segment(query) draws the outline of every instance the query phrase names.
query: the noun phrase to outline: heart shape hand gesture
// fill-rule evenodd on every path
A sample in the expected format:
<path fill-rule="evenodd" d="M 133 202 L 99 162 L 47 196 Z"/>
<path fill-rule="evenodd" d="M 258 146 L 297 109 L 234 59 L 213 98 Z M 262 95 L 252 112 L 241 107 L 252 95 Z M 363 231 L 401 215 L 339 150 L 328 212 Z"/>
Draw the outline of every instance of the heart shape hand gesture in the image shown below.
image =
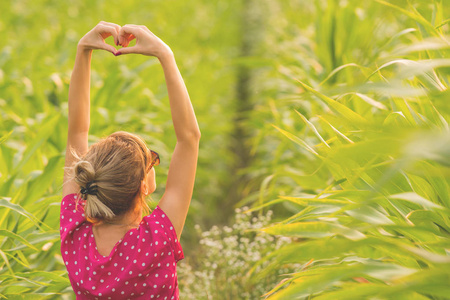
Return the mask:
<path fill-rule="evenodd" d="M 107 22 L 101 21 L 90 31 L 80 39 L 78 45 L 81 49 L 86 50 L 102 49 L 110 52 L 117 56 L 123 54 L 130 54 L 132 53 L 158 57 L 159 58 L 163 55 L 172 53 L 171 48 L 150 31 L 146 26 L 142 25 L 127 24 L 122 27 L 116 24 Z M 106 43 L 105 39 L 112 35 L 117 46 L 121 45 L 123 48 L 117 50 L 113 46 Z M 133 39 L 136 39 L 136 45 L 132 47 L 127 48 L 129 44 Z"/>

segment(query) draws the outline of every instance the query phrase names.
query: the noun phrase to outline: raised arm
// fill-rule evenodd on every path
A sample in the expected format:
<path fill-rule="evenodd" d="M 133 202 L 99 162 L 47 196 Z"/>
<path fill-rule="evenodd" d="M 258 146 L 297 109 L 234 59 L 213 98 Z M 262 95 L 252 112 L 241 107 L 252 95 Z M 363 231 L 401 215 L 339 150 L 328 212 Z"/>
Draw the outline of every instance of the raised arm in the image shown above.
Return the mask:
<path fill-rule="evenodd" d="M 118 54 L 139 53 L 145 55 L 154 56 L 158 58 L 162 66 L 164 72 L 169 98 L 173 123 L 176 135 L 177 141 L 170 164 L 165 192 L 159 203 L 160 208 L 166 213 L 174 226 L 179 240 L 185 222 L 192 196 L 195 178 L 198 154 L 200 136 L 200 132 L 192 104 L 189 97 L 188 92 L 177 66 L 173 53 L 169 47 L 149 30 L 146 26 L 126 25 L 121 28 L 119 39 L 119 43 L 126 48 L 119 49 Z M 130 41 L 136 37 L 136 45 L 132 47 L 127 48 Z"/>
<path fill-rule="evenodd" d="M 193 108 L 185 85 L 172 54 L 168 54 L 159 58 L 164 71 L 169 98 L 173 123 L 177 138 L 177 141 L 170 164 L 165 192 L 158 205 L 165 211 L 172 214 L 171 220 L 175 227 L 179 240 L 186 219 L 193 191 L 197 164 L 200 135 L 201 135 Z"/>
<path fill-rule="evenodd" d="M 104 49 L 116 55 L 116 49 L 103 41 L 112 34 L 117 44 L 120 26 L 115 24 L 102 21 L 84 36 L 80 40 L 78 44 L 74 66 L 69 87 L 68 110 L 68 133 L 66 153 L 65 167 L 70 167 L 74 160 L 71 150 L 72 149 L 80 156 L 84 155 L 88 149 L 88 134 L 90 122 L 90 70 L 92 51 L 95 49 Z M 78 189 L 77 185 L 73 182 L 69 182 L 69 174 L 65 171 L 64 176 L 63 197 L 71 193 L 76 193 Z"/>

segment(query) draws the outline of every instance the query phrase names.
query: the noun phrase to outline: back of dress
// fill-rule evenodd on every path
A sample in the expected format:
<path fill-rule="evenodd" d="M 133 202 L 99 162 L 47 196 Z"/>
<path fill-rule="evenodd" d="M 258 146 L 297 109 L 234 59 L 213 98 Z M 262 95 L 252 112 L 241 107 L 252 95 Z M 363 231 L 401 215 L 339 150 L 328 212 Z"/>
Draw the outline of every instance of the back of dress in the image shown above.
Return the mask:
<path fill-rule="evenodd" d="M 103 256 L 98 252 L 92 229 L 93 224 L 86 220 L 84 212 L 85 201 L 77 198 L 77 194 L 70 194 L 63 198 L 60 217 L 61 253 L 66 266 L 71 284 L 78 299 L 179 299 L 176 263 L 184 257 L 183 251 L 171 221 L 158 205 L 150 215 L 144 217 L 139 227 L 128 231 L 123 238 L 116 243 L 109 256 Z"/>

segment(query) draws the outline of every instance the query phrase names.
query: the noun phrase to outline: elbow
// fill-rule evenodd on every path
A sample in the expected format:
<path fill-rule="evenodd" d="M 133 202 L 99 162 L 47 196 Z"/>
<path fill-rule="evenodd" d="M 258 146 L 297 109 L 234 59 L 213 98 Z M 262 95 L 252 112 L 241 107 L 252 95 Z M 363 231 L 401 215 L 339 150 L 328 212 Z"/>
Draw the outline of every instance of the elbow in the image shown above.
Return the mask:
<path fill-rule="evenodd" d="M 201 136 L 201 132 L 199 130 L 195 130 L 197 131 L 194 131 L 184 134 L 183 137 L 178 138 L 177 140 L 180 142 L 198 143 L 200 140 Z"/>
<path fill-rule="evenodd" d="M 198 130 L 193 132 L 189 135 L 189 139 L 195 141 L 199 142 L 197 141 L 199 141 L 201 137 L 201 133 L 200 130 Z"/>
<path fill-rule="evenodd" d="M 187 137 L 192 140 L 196 140 L 199 141 L 201 137 L 201 133 L 198 124 L 195 124 L 197 125 L 186 131 L 187 133 Z"/>
<path fill-rule="evenodd" d="M 200 140 L 201 136 L 201 133 L 199 129 L 198 131 L 197 131 L 194 133 L 194 137 L 198 140 Z"/>

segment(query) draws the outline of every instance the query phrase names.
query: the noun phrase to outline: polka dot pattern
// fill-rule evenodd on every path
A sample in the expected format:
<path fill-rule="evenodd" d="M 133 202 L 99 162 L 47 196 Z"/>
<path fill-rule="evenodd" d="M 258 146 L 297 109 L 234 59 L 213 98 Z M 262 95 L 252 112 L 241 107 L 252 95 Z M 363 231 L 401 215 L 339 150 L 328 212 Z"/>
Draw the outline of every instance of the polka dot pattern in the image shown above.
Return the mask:
<path fill-rule="evenodd" d="M 63 198 L 61 205 L 60 227 L 61 245 L 61 253 L 68 272 L 69 278 L 77 299 L 129 299 L 179 299 L 178 284 L 176 270 L 176 263 L 184 258 L 183 250 L 177 238 L 176 233 L 170 220 L 160 207 L 156 207 L 150 215 L 144 217 L 138 228 L 129 230 L 122 239 L 116 243 L 109 256 L 103 256 L 98 252 L 95 239 L 92 230 L 92 224 L 85 219 L 84 209 L 85 201 L 78 198 L 76 194 L 69 194 Z"/>

